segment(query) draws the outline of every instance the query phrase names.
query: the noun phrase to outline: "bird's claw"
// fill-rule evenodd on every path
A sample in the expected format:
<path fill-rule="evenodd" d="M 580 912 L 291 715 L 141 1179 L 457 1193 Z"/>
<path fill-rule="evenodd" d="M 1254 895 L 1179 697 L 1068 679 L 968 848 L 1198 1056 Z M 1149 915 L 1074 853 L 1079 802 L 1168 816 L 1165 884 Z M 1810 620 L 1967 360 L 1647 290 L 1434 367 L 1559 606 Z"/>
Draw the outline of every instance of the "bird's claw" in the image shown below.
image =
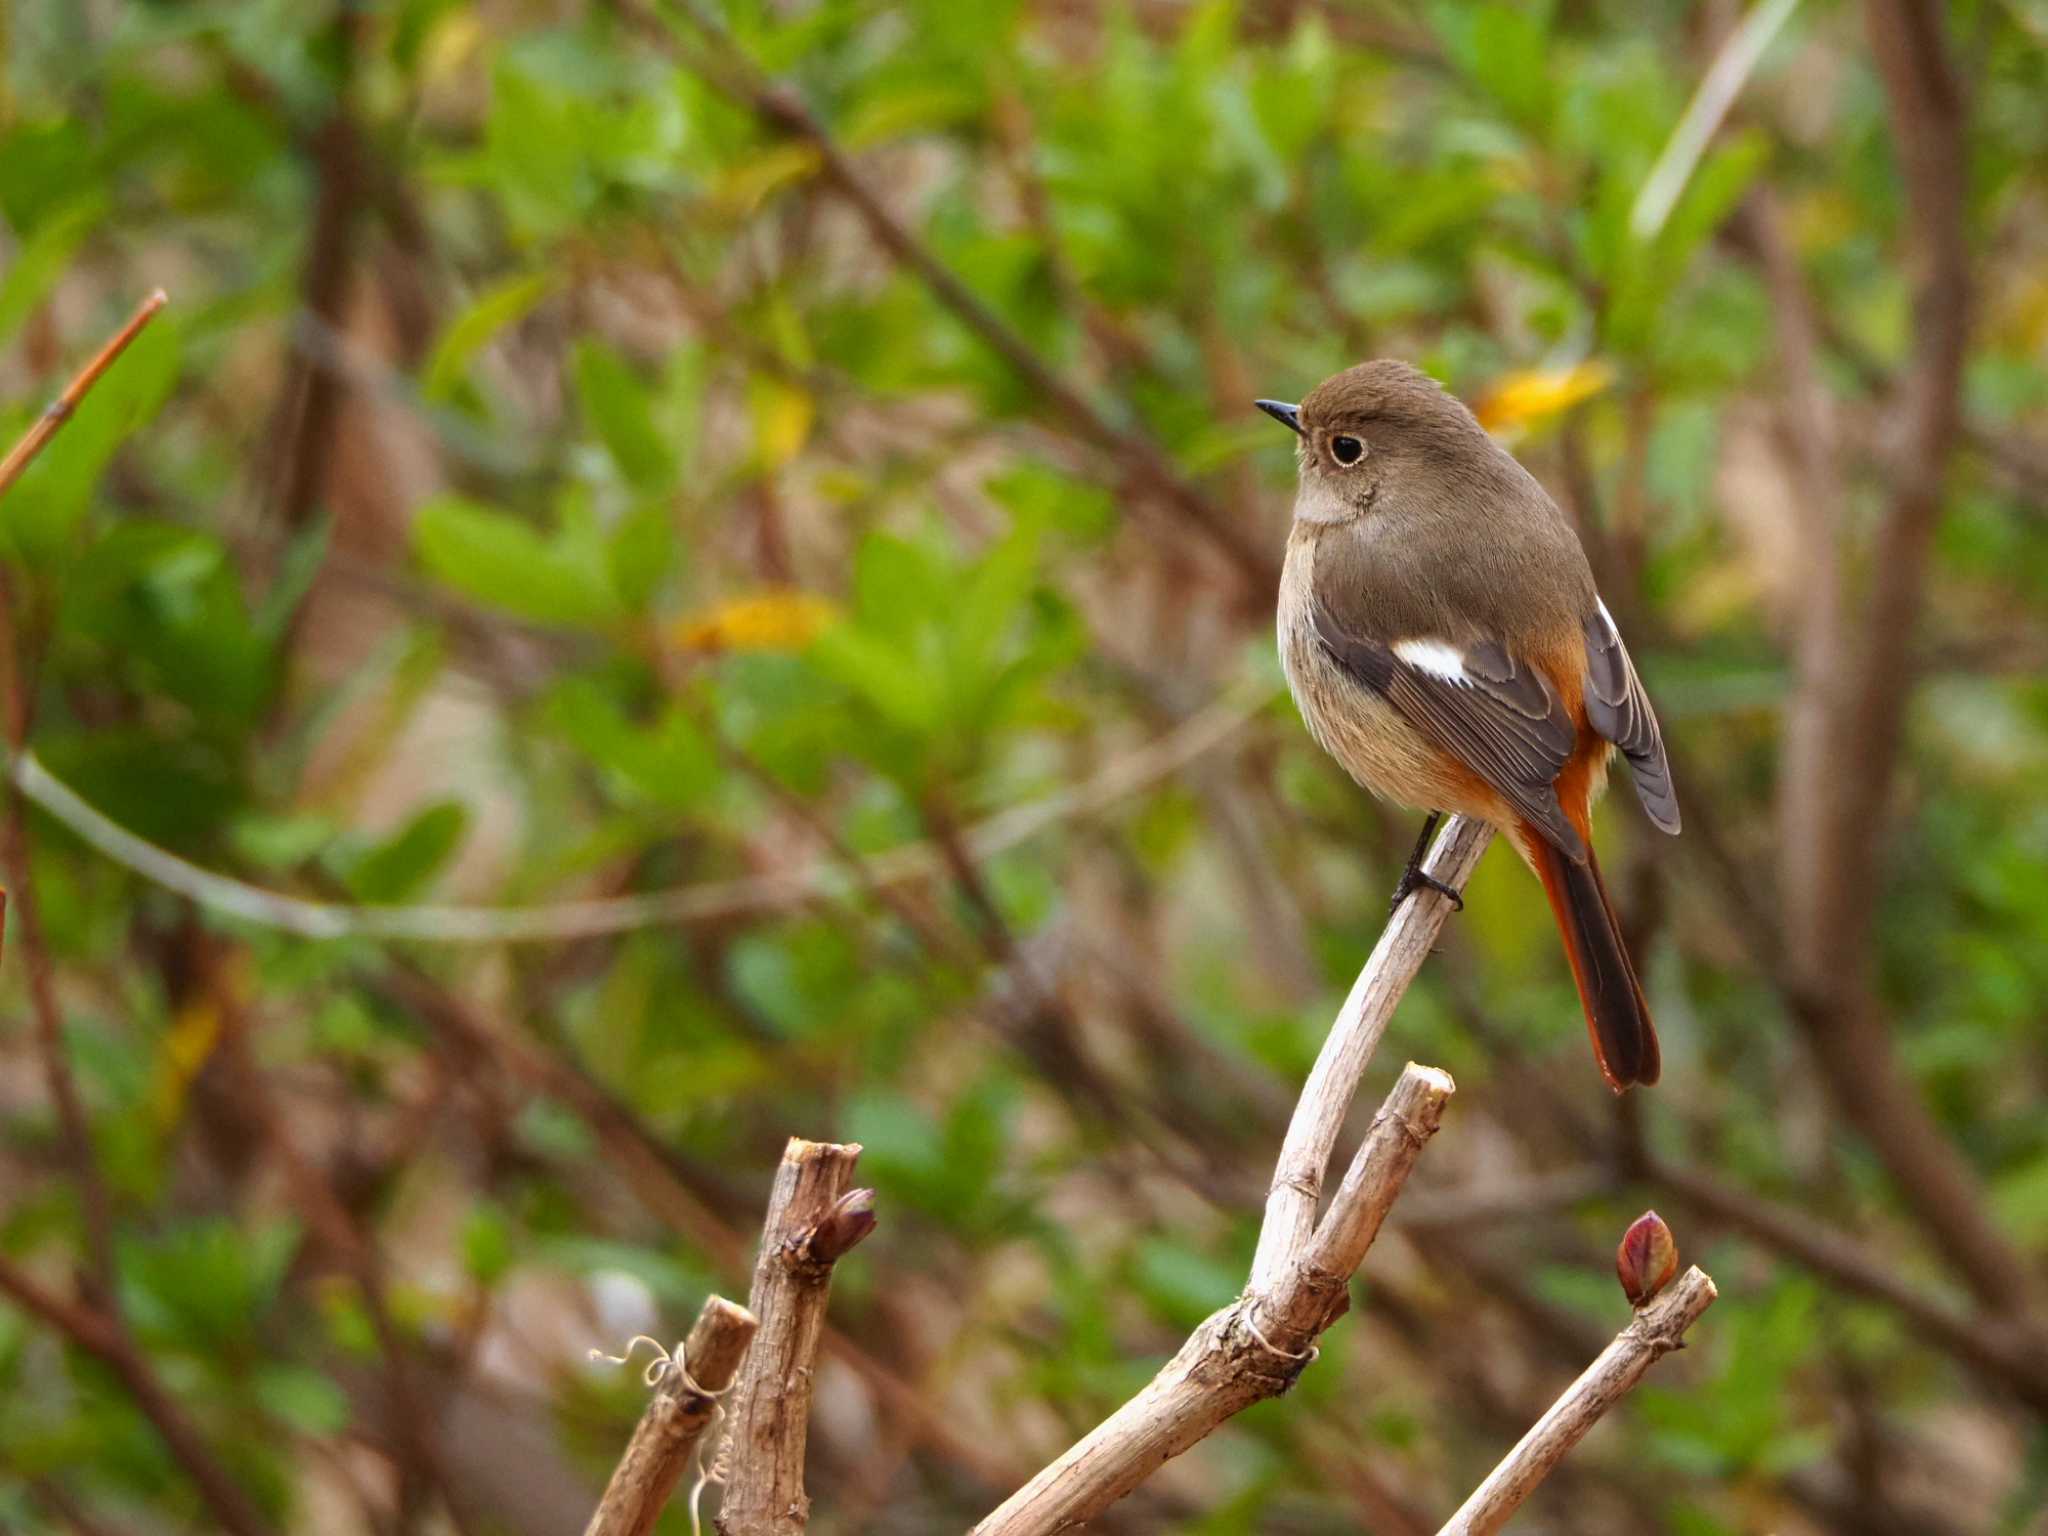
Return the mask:
<path fill-rule="evenodd" d="M 1430 890 L 1450 900 L 1454 911 L 1462 912 L 1464 905 L 1462 895 L 1457 889 L 1415 866 L 1409 866 L 1403 873 L 1394 890 L 1390 904 L 1390 915 L 1399 909 L 1402 903 L 1418 890 Z"/>

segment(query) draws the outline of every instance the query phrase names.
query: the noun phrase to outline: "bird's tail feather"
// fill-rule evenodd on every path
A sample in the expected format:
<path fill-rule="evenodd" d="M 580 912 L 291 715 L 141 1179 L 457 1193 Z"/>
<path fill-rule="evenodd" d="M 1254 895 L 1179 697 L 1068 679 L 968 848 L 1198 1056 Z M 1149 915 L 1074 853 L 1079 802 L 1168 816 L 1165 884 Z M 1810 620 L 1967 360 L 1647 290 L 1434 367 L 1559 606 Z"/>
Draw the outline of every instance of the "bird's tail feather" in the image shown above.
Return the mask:
<path fill-rule="evenodd" d="M 1595 1054 L 1603 1075 L 1617 1094 L 1634 1084 L 1653 1085 L 1661 1073 L 1661 1052 L 1649 1012 L 1588 842 L 1588 859 L 1582 866 L 1558 851 L 1531 828 L 1518 841 L 1541 881 L 1561 931 L 1586 1016 Z"/>

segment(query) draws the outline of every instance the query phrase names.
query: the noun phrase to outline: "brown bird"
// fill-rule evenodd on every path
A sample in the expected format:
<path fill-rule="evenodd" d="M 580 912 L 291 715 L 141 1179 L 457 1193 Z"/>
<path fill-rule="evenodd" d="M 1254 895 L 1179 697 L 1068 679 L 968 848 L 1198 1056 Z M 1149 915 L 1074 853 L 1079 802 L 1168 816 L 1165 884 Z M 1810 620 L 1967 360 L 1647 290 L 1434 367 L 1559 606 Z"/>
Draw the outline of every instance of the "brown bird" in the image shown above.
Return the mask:
<path fill-rule="evenodd" d="M 1313 736 L 1359 783 L 1380 796 L 1432 812 L 1395 894 L 1395 906 L 1420 887 L 1457 895 L 1420 871 L 1429 837 L 1443 811 L 1479 817 L 1502 829 L 1540 880 L 1561 930 L 1601 1071 L 1615 1091 L 1659 1078 L 1659 1042 L 1590 846 L 1590 811 L 1615 747 L 1626 756 L 1644 812 L 1659 829 L 1676 834 L 1681 820 L 1659 726 L 1570 523 L 1534 478 L 1484 430 L 1466 407 L 1413 366 L 1386 360 L 1360 364 L 1321 383 L 1299 406 L 1260 400 L 1258 406 L 1297 432 L 1300 479 L 1280 591 L 1277 634 L 1288 682 Z"/>

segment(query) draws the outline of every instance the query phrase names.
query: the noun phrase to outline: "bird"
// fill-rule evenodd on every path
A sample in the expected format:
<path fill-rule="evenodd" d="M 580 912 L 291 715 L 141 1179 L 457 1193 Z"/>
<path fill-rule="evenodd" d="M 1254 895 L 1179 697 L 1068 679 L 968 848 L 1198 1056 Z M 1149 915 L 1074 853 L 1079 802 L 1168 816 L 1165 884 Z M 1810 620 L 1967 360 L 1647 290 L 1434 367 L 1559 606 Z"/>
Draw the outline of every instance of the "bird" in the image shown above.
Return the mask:
<path fill-rule="evenodd" d="M 1299 477 L 1276 611 L 1282 668 L 1311 736 L 1363 787 L 1385 799 L 1430 813 L 1393 897 L 1396 909 L 1417 890 L 1434 889 L 1462 908 L 1458 893 L 1422 871 L 1428 841 L 1444 812 L 1484 819 L 1502 832 L 1539 879 L 1562 935 L 1600 1071 L 1615 1093 L 1660 1078 L 1661 1046 L 1592 849 L 1590 813 L 1616 749 L 1627 763 L 1642 810 L 1659 830 L 1677 835 L 1682 821 L 1660 725 L 1570 521 L 1537 481 L 1452 394 L 1412 364 L 1388 358 L 1359 364 L 1324 381 L 1297 404 L 1261 399 L 1256 406 L 1295 432 Z"/>

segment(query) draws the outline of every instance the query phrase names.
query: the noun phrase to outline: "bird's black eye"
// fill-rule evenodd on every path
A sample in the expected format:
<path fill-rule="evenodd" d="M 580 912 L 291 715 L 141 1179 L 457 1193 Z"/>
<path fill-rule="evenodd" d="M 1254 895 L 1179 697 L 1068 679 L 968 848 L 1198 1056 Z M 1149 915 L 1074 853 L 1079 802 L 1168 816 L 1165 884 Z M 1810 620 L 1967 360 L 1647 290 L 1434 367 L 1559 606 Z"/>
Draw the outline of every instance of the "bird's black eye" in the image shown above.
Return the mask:
<path fill-rule="evenodd" d="M 1331 440 L 1330 447 L 1331 456 L 1341 465 L 1348 466 L 1355 464 L 1364 457 L 1366 450 L 1365 444 L 1358 438 L 1350 435 L 1338 435 Z"/>

